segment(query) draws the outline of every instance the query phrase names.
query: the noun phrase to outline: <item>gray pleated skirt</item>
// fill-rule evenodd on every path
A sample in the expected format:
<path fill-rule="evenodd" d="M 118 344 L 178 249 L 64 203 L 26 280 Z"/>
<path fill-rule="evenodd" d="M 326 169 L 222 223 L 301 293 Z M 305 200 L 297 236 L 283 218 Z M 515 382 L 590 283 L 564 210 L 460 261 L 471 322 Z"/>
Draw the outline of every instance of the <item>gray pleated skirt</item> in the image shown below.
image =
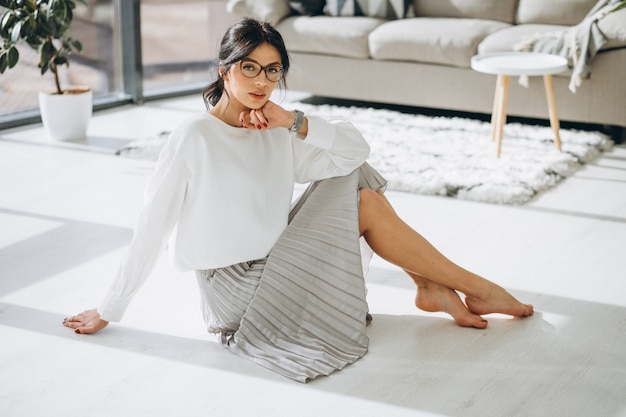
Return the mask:
<path fill-rule="evenodd" d="M 223 268 L 196 272 L 201 293 L 203 313 L 209 332 L 221 334 L 222 344 L 232 352 L 298 382 L 306 382 L 321 375 L 328 375 L 354 362 L 367 352 L 366 319 L 368 312 L 359 233 L 358 204 L 358 189 L 365 188 L 377 190 L 386 186 L 386 181 L 369 165 L 365 164 L 347 176 L 332 178 L 312 183 L 292 207 L 289 223 L 267 258 L 242 263 Z"/>

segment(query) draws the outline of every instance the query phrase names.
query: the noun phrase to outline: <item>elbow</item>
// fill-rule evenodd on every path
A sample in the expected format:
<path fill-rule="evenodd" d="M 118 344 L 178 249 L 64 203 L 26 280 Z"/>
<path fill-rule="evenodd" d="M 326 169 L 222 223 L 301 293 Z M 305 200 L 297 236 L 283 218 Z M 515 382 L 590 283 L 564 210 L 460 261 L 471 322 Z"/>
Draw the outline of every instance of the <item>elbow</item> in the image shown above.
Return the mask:
<path fill-rule="evenodd" d="M 357 159 L 360 163 L 358 164 L 360 165 L 366 162 L 369 157 L 371 152 L 371 148 L 369 144 L 363 138 L 362 146 L 361 144 L 359 156 Z"/>

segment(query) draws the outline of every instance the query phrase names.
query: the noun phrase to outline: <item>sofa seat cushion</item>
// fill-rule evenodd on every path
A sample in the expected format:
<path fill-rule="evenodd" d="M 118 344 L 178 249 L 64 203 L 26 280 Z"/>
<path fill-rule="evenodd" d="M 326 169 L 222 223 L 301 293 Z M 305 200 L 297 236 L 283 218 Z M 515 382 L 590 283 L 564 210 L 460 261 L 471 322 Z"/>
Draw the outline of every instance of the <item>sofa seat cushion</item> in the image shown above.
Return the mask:
<path fill-rule="evenodd" d="M 491 20 L 456 18 L 409 18 L 385 23 L 373 30 L 369 37 L 370 54 L 374 59 L 422 62 L 469 68 L 471 57 L 476 54 L 478 44 L 488 35 L 493 32 L 511 26 L 507 23 Z"/>
<path fill-rule="evenodd" d="M 365 17 L 298 16 L 294 16 L 283 20 L 276 27 L 283 37 L 287 48 L 291 52 L 303 52 L 357 58 L 369 58 L 368 36 L 373 30 L 388 20 L 377 18 Z"/>

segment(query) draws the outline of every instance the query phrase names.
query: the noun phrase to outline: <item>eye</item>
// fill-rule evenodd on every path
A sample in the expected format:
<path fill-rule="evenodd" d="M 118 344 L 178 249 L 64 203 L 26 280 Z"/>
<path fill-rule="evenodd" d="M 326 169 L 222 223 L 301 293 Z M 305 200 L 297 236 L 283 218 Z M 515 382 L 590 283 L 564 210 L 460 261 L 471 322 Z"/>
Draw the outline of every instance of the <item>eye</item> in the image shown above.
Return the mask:
<path fill-rule="evenodd" d="M 242 65 L 242 69 L 248 71 L 256 71 L 258 68 L 258 66 L 251 62 L 243 62 Z"/>
<path fill-rule="evenodd" d="M 273 67 L 269 67 L 268 70 L 270 73 L 277 74 L 281 72 L 282 70 L 283 69 L 279 66 L 271 66 Z"/>

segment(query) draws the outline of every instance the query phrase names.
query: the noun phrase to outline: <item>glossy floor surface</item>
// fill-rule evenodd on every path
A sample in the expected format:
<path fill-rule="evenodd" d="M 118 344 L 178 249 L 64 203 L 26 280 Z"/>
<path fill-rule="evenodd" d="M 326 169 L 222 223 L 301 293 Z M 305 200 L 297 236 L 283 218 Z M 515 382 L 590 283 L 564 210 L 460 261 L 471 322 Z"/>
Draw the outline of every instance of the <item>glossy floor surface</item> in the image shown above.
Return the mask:
<path fill-rule="evenodd" d="M 451 259 L 509 289 L 517 298 L 535 305 L 536 315 L 521 320 L 490 314 L 487 330 L 460 328 L 446 314 L 421 312 L 414 307 L 415 286 L 400 270 L 375 257 L 367 277 L 368 299 L 374 320 L 369 329 L 370 353 L 344 370 L 305 385 L 293 382 L 229 353 L 204 331 L 194 274 L 174 270 L 164 253 L 147 283 L 136 296 L 122 323 L 113 324 L 97 335 L 78 335 L 60 325 L 64 317 L 97 305 L 128 245 L 142 202 L 142 193 L 154 166 L 153 162 L 117 157 L 112 152 L 132 139 L 142 139 L 172 128 L 189 115 L 202 109 L 201 99 L 194 97 L 149 103 L 139 107 L 125 107 L 94 114 L 87 143 L 50 143 L 39 125 L 0 132 L 0 414 L 4 417 L 47 416 L 152 416 L 479 416 L 626 416 L 626 147 L 620 145 L 524 206 L 503 206 L 392 192 L 386 193 L 400 215 Z"/>

